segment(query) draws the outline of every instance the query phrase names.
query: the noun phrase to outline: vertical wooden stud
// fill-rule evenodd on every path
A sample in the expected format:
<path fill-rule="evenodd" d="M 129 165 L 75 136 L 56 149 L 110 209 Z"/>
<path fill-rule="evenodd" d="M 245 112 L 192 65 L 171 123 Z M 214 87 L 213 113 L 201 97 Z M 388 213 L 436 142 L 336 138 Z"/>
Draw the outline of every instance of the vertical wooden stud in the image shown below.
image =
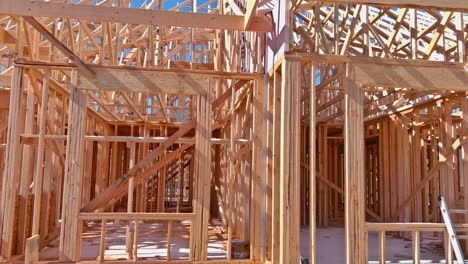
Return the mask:
<path fill-rule="evenodd" d="M 299 241 L 299 226 L 300 216 L 298 191 L 299 189 L 299 175 L 300 165 L 299 152 L 300 128 L 299 112 L 300 106 L 300 98 L 299 93 L 301 85 L 301 66 L 300 61 L 290 60 L 286 59 L 282 65 L 282 72 L 283 76 L 281 90 L 281 116 L 280 139 L 280 254 L 280 263 L 298 263 L 300 258 Z"/>
<path fill-rule="evenodd" d="M 317 262 L 316 257 L 316 189 L 316 121 L 316 113 L 315 76 L 316 67 L 313 62 L 310 68 L 310 107 L 309 112 L 310 116 L 309 131 L 309 176 L 309 240 L 309 263 L 314 264 Z"/>
<path fill-rule="evenodd" d="M 71 93 L 70 97 L 67 141 L 64 186 L 64 198 L 62 204 L 62 222 L 60 234 L 60 246 L 59 248 L 61 261 L 78 261 L 80 257 L 81 229 L 82 229 L 81 223 L 78 219 L 81 205 L 81 180 L 83 168 L 84 144 L 84 140 L 86 121 L 86 117 L 87 93 L 83 90 L 78 89 L 77 84 L 77 71 L 75 68 L 72 72 L 72 82 L 70 86 Z"/>
<path fill-rule="evenodd" d="M 362 243 L 365 241 L 364 234 L 365 211 L 364 182 L 364 139 L 363 116 L 363 92 L 352 78 L 352 65 L 346 64 L 345 91 L 345 186 L 345 226 L 346 248 L 346 263 L 350 264 L 355 263 L 365 263 L 365 247 L 368 246 Z"/>
<path fill-rule="evenodd" d="M 6 261 L 12 256 L 12 247 L 14 243 L 13 239 L 15 208 L 16 184 L 20 179 L 19 171 L 18 171 L 20 147 L 19 139 L 20 131 L 20 125 L 18 121 L 21 108 L 22 87 L 23 77 L 23 68 L 21 67 L 15 66 L 13 71 L 9 107 L 9 111 L 7 137 L 7 145 L 5 153 L 5 165 L 3 175 L 1 196 L 0 203 L 0 225 L 1 239 L 0 243 L 1 249 L 1 255 Z"/>

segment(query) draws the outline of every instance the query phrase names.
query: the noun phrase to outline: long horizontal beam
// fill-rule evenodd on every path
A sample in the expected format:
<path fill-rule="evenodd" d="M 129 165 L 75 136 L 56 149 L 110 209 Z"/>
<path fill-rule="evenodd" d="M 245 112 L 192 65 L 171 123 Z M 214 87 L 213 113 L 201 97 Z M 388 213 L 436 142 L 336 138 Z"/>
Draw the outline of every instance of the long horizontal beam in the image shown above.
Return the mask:
<path fill-rule="evenodd" d="M 163 143 L 167 141 L 170 137 L 143 137 L 121 136 L 90 136 L 88 135 L 84 137 L 85 140 L 97 142 L 119 142 L 148 143 Z M 39 134 L 20 134 L 20 144 L 36 144 Z M 195 138 L 182 137 L 174 141 L 175 144 L 195 144 Z M 45 140 L 67 140 L 67 135 L 44 135 Z M 225 144 L 229 144 L 231 139 L 217 138 L 211 138 L 211 143 L 216 145 Z M 250 144 L 250 140 L 246 139 L 234 139 L 234 143 L 239 144 Z M 0 93 L 0 103 L 2 102 L 2 98 Z"/>
<path fill-rule="evenodd" d="M 314 61 L 315 63 L 334 64 L 359 63 L 372 64 L 395 65 L 401 65 L 418 66 L 429 67 L 433 66 L 440 67 L 444 66 L 453 67 L 458 67 L 463 68 L 467 63 L 451 62 L 440 61 L 418 60 L 401 59 L 387 58 L 371 57 L 355 56 L 335 55 L 331 54 L 318 54 L 302 52 L 287 52 L 284 56 L 284 58 L 294 59 L 304 61 Z"/>
<path fill-rule="evenodd" d="M 351 65 L 353 70 L 352 77 L 356 83 L 367 86 L 395 87 L 430 90 L 468 91 L 468 74 L 463 67 L 437 66 L 432 66 L 428 67 L 408 65 L 393 65 L 353 63 Z"/>
<path fill-rule="evenodd" d="M 95 65 L 97 64 L 87 64 L 87 66 L 96 71 L 99 71 L 100 69 L 119 70 L 126 70 L 135 71 L 139 70 L 147 72 L 163 72 L 174 73 L 191 74 L 202 75 L 206 78 L 212 77 L 216 79 L 247 80 L 252 80 L 262 78 L 264 77 L 262 73 L 236 72 L 217 71 L 198 69 L 176 69 L 154 68 L 143 67 L 125 66 Z M 34 61 L 26 60 L 22 59 L 18 59 L 14 61 L 14 65 L 21 66 L 26 68 L 30 68 L 41 69 L 47 68 L 50 70 L 70 70 L 77 67 L 77 65 L 72 63 L 58 63 L 54 62 Z"/>
<path fill-rule="evenodd" d="M 188 220 L 192 221 L 194 217 L 194 213 L 140 213 L 135 213 L 80 213 L 79 218 L 81 220 L 93 221 L 98 220 L 118 220 L 122 221 L 127 220 L 138 220 L 159 221 L 167 221 L 171 220 L 180 221 Z"/>
<path fill-rule="evenodd" d="M 327 0 L 324 2 L 335 3 L 341 3 L 364 4 L 368 4 L 380 6 L 395 7 L 409 7 L 427 9 L 452 10 L 457 10 L 464 11 L 468 10 L 468 1 L 464 0 Z"/>
<path fill-rule="evenodd" d="M 390 88 L 408 88 L 426 90 L 433 90 L 468 91 L 468 72 L 466 69 L 466 63 L 442 62 L 432 61 L 410 60 L 379 58 L 369 58 L 353 57 L 334 55 L 321 55 L 301 53 L 287 53 L 285 57 L 318 63 L 339 64 L 349 64 L 352 68 L 351 78 L 358 84 L 364 86 L 378 86 Z"/>
<path fill-rule="evenodd" d="M 79 89 L 96 90 L 126 91 L 131 92 L 145 92 L 167 94 L 189 94 L 194 95 L 201 94 L 205 94 L 209 84 L 209 78 L 203 75 L 190 73 L 162 71 L 144 71 L 136 69 L 117 69 L 92 67 L 96 74 L 96 78 L 88 78 L 82 75 L 78 75 L 78 82 L 77 86 Z"/>
<path fill-rule="evenodd" d="M 250 74 L 224 73 L 197 71 L 168 70 L 156 69 L 147 69 L 128 67 L 104 67 L 88 64 L 86 65 L 96 73 L 96 78 L 91 78 L 81 75 L 78 76 L 78 88 L 90 90 L 106 90 L 117 91 L 140 92 L 158 93 L 167 94 L 182 94 L 191 95 L 206 94 L 210 78 L 223 78 L 240 80 L 245 79 L 250 80 L 262 75 Z"/>
<path fill-rule="evenodd" d="M 63 3 L 42 2 L 29 0 L 0 0 L 0 14 L 5 15 L 48 17 L 84 20 L 98 22 L 109 22 L 133 24 L 156 25 L 196 28 L 258 31 L 262 32 L 271 31 L 272 25 L 266 22 L 263 17 L 253 17 L 253 20 L 259 20 L 259 23 L 253 23 L 251 28 L 244 28 L 244 16 L 200 13 L 183 12 L 160 10 L 153 10 L 130 8 L 100 6 L 88 5 L 75 5 Z"/>

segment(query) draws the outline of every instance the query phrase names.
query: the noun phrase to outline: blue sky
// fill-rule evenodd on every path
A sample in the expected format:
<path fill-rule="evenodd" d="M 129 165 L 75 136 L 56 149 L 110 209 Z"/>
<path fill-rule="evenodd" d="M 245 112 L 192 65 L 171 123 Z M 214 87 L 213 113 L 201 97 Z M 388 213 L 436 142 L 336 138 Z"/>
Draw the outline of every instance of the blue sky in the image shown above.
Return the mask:
<path fill-rule="evenodd" d="M 183 1 L 167 0 L 169 1 L 165 1 L 164 4 L 165 8 L 170 8 L 178 4 L 177 3 L 177 2 L 181 2 Z M 133 3 L 133 7 L 140 7 L 142 4 L 143 3 L 147 1 L 148 0 L 133 0 L 132 5 Z"/>
<path fill-rule="evenodd" d="M 171 8 L 177 5 L 178 4 L 183 2 L 183 0 L 167 0 L 165 1 L 164 2 L 164 8 L 167 9 Z M 152 0 L 134 0 L 133 3 L 133 7 L 140 7 L 145 1 L 149 2 Z M 197 0 L 197 5 L 200 5 L 207 2 L 209 0 Z M 181 10 L 182 11 L 191 11 L 191 7 L 192 6 L 188 5 L 189 6 L 188 8 L 186 7 Z M 214 7 L 214 4 L 211 4 L 211 7 Z"/>

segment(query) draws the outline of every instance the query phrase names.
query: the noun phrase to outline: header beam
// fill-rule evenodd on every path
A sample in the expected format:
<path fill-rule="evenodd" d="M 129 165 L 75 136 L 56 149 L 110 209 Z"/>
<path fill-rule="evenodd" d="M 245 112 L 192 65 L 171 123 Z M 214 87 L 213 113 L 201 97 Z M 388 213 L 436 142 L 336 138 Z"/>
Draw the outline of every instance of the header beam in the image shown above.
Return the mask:
<path fill-rule="evenodd" d="M 252 28 L 244 28 L 244 16 L 198 13 L 183 12 L 160 10 L 152 10 L 133 8 L 112 7 L 89 5 L 76 5 L 63 3 L 41 2 L 29 0 L 2 0 L 0 3 L 0 14 L 7 15 L 62 18 L 85 20 L 99 22 L 109 22 L 133 24 L 158 25 L 194 28 L 237 30 L 257 31 L 261 32 L 270 31 L 272 27 L 269 23 L 265 23 L 264 17 L 253 17 Z M 254 23 L 257 19 L 262 23 Z"/>

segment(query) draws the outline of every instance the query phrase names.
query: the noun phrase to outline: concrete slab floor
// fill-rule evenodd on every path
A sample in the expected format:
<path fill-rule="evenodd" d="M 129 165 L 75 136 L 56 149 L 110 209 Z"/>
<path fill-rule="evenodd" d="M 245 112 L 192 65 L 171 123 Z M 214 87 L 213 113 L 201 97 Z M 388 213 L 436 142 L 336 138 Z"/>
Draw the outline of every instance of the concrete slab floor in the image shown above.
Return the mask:
<path fill-rule="evenodd" d="M 344 228 L 340 227 L 331 227 L 327 228 L 317 228 L 317 263 L 322 264 L 341 264 L 345 263 L 345 247 Z M 412 258 L 412 244 L 411 240 L 400 239 L 387 234 L 386 239 L 386 245 L 387 259 L 386 263 L 413 263 Z M 443 246 L 441 237 L 434 237 L 432 233 L 423 233 L 421 241 L 421 263 L 446 264 L 445 260 Z M 378 250 L 378 233 L 369 233 L 369 264 L 378 264 L 379 255 Z M 307 226 L 301 229 L 301 256 L 309 256 L 309 230 Z"/>

